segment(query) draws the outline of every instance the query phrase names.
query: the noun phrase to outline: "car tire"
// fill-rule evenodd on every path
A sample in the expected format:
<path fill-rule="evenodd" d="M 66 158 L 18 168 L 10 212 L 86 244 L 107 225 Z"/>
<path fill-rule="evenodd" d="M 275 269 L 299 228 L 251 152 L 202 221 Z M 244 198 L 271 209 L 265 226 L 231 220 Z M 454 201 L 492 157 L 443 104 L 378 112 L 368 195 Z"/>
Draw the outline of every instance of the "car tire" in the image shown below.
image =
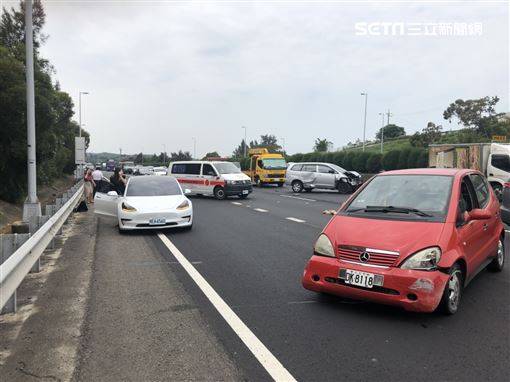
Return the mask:
<path fill-rule="evenodd" d="M 504 256 L 505 252 L 504 241 L 504 237 L 500 237 L 498 244 L 497 255 L 487 267 L 488 270 L 494 272 L 500 272 L 503 270 L 505 261 L 505 257 Z"/>
<path fill-rule="evenodd" d="M 219 186 L 214 189 L 214 197 L 219 200 L 223 200 L 226 199 L 226 194 L 224 188 L 220 186 Z"/>
<path fill-rule="evenodd" d="M 339 193 L 344 194 L 348 194 L 352 192 L 353 190 L 352 186 L 349 183 L 345 182 L 339 181 L 337 185 L 337 189 Z"/>
<path fill-rule="evenodd" d="M 304 187 L 302 182 L 298 180 L 294 180 L 291 185 L 293 193 L 300 193 L 303 191 Z"/>
<path fill-rule="evenodd" d="M 462 295 L 464 280 L 464 275 L 460 266 L 457 262 L 451 268 L 449 272 L 449 278 L 445 286 L 442 297 L 440 303 L 439 308 L 443 313 L 447 315 L 451 315 L 455 314 L 458 310 L 460 303 Z"/>

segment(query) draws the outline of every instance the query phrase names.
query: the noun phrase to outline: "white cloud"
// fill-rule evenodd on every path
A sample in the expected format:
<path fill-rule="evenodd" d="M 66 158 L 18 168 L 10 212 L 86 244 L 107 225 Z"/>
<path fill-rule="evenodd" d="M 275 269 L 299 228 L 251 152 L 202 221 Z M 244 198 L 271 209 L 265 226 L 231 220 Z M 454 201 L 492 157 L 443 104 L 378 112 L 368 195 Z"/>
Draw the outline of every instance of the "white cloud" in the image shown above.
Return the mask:
<path fill-rule="evenodd" d="M 85 125 L 92 133 L 91 151 L 117 151 L 121 146 L 124 152 L 161 151 L 163 142 L 169 151 L 193 149 L 192 136 L 197 137 L 199 154 L 216 149 L 227 156 L 244 135 L 241 125 L 247 126 L 250 139 L 264 133 L 272 133 L 285 138 L 289 152 L 309 151 L 316 137 L 327 137 L 338 147 L 361 136 L 363 91 L 369 92 L 368 136 L 372 137 L 380 125 L 379 112 L 391 107 L 395 121 L 412 131 L 424 127 L 429 119 L 441 123 L 441 112 L 455 99 L 497 95 L 502 98 L 500 110 L 508 110 L 508 11 L 504 4 L 421 5 L 341 4 L 193 3 L 188 5 L 171 3 L 76 3 L 47 1 L 47 32 L 51 37 L 41 51 L 55 65 L 61 86 L 75 97 L 80 89 L 92 93 L 83 100 Z M 484 29 L 482 37 L 373 37 L 354 36 L 354 23 L 374 21 L 413 22 L 483 22 Z"/>

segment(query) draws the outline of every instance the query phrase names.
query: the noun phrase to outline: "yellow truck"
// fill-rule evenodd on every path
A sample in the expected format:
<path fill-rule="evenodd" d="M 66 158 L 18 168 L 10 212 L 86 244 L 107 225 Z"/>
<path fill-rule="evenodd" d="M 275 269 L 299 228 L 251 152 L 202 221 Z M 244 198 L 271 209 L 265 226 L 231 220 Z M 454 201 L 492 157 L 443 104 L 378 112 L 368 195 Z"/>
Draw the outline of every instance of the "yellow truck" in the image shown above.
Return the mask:
<path fill-rule="evenodd" d="M 265 184 L 277 184 L 278 187 L 282 187 L 285 182 L 286 170 L 286 161 L 282 154 L 272 154 L 265 148 L 257 148 L 255 149 L 249 149 L 249 155 L 250 159 L 249 164 L 249 169 L 242 171 L 251 178 L 252 182 L 258 186 L 262 186 Z"/>

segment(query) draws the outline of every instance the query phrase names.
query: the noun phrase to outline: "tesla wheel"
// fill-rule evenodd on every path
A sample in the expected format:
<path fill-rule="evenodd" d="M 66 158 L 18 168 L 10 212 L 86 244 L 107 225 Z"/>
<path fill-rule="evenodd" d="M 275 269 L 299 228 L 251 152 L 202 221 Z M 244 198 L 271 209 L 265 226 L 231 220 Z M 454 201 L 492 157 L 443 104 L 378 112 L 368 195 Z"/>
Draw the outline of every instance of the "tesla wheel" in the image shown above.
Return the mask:
<path fill-rule="evenodd" d="M 462 270 L 458 263 L 456 264 L 450 269 L 448 282 L 446 284 L 440 304 L 440 308 L 442 312 L 448 315 L 452 315 L 456 313 L 459 307 L 461 299 L 463 287 L 463 283 L 464 277 Z"/>
<path fill-rule="evenodd" d="M 495 272 L 499 272 L 503 270 L 505 258 L 504 257 L 505 250 L 504 245 L 504 238 L 500 237 L 498 244 L 497 254 L 496 256 L 488 266 L 488 270 Z"/>
<path fill-rule="evenodd" d="M 222 187 L 216 187 L 214 190 L 214 194 L 215 198 L 219 200 L 223 200 L 226 198 L 226 194 L 224 188 Z"/>
<path fill-rule="evenodd" d="M 338 181 L 337 189 L 339 193 L 343 194 L 347 194 L 352 192 L 352 187 L 349 183 L 340 181 L 339 183 Z"/>
<path fill-rule="evenodd" d="M 298 180 L 296 180 L 292 182 L 291 186 L 294 193 L 300 193 L 303 191 L 304 187 L 302 182 Z"/>

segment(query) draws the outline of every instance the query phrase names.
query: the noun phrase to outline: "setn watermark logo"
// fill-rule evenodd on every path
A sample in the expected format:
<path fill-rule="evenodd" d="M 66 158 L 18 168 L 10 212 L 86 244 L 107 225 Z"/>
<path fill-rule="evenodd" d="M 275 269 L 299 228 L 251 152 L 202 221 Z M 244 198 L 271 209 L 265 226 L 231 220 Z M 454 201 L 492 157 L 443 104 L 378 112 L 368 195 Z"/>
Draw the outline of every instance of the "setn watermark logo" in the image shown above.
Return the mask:
<path fill-rule="evenodd" d="M 481 36 L 483 33 L 483 25 L 479 22 L 472 23 L 462 22 L 437 22 L 435 23 L 427 22 L 358 22 L 354 24 L 355 31 L 355 35 L 360 36 Z"/>

